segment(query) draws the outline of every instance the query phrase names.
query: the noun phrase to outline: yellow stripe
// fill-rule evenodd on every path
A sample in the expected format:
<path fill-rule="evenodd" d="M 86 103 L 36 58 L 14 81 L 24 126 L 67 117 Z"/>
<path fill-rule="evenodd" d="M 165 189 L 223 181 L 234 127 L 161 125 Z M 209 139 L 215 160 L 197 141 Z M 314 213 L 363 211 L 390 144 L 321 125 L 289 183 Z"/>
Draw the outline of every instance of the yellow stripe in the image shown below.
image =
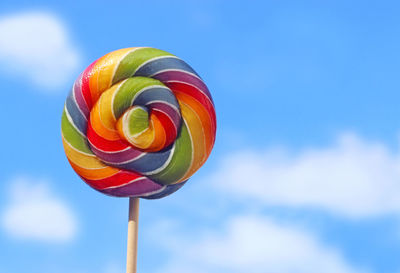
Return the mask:
<path fill-rule="evenodd" d="M 105 128 L 109 129 L 111 131 L 115 131 L 117 134 L 115 125 L 117 120 L 115 118 L 113 112 L 113 107 L 112 102 L 114 94 L 120 86 L 120 84 L 118 84 L 113 86 L 105 92 L 102 95 L 98 103 L 99 103 L 99 108 L 101 121 Z"/>
<path fill-rule="evenodd" d="M 151 120 L 148 128 L 140 133 L 140 134 L 133 136 L 129 133 L 129 111 L 126 111 L 119 119 L 117 122 L 117 129 L 120 135 L 124 137 L 126 141 L 127 141 L 137 148 L 145 150 L 146 149 L 152 144 L 155 138 L 155 132 L 153 128 L 153 121 Z"/>
<path fill-rule="evenodd" d="M 181 182 L 187 179 L 197 171 L 204 163 L 207 157 L 205 141 L 205 138 L 201 121 L 195 112 L 191 108 L 181 101 L 180 100 L 180 104 L 182 116 L 186 123 L 192 139 L 193 157 L 192 164 L 187 172 L 182 179 L 178 180 Z"/>
<path fill-rule="evenodd" d="M 66 142 L 63 138 L 63 141 L 65 152 L 69 160 L 73 162 L 77 165 L 84 168 L 91 169 L 102 168 L 106 166 L 107 165 L 103 164 L 100 160 L 99 161 L 95 155 L 90 156 L 84 153 L 82 153 L 72 148 L 68 142 Z"/>
<path fill-rule="evenodd" d="M 116 66 L 119 65 L 120 61 L 125 55 L 126 53 L 130 51 L 135 48 L 124 48 L 126 49 L 121 49 L 107 54 L 97 60 L 92 70 L 92 75 L 89 81 L 90 88 L 93 102 L 97 101 L 101 94 L 103 92 L 111 86 L 112 80 L 115 70 Z"/>
<path fill-rule="evenodd" d="M 98 135 L 108 140 L 113 141 L 121 139 L 117 131 L 114 131 L 110 130 L 104 126 L 101 116 L 102 116 L 102 113 L 100 107 L 100 103 L 102 100 L 101 98 L 94 106 L 91 111 L 90 116 L 90 122 L 92 126 L 92 127 Z"/>
<path fill-rule="evenodd" d="M 107 58 L 103 59 L 104 65 L 100 71 L 99 70 L 98 88 L 100 92 L 101 92 L 107 89 L 111 86 L 112 82 L 112 78 L 113 78 L 116 67 L 118 66 L 120 62 L 127 53 L 133 49 L 134 48 L 124 48 L 126 49 L 122 49 L 112 52 L 111 54 L 107 55 L 106 54 Z"/>
<path fill-rule="evenodd" d="M 71 165 L 76 172 L 81 176 L 87 179 L 100 179 L 108 177 L 118 172 L 119 170 L 115 168 L 108 166 L 104 164 L 99 160 L 98 160 L 96 156 L 90 156 L 79 152 L 72 148 L 68 142 L 62 139 L 66 155 Z"/>
<path fill-rule="evenodd" d="M 166 140 L 166 134 L 164 128 L 162 124 L 156 115 L 152 114 L 150 116 L 152 127 L 153 132 L 154 130 L 154 138 L 151 144 L 148 146 L 147 151 L 150 152 L 155 152 L 160 150 L 164 147 Z"/>
<path fill-rule="evenodd" d="M 190 96 L 182 92 L 176 92 L 176 96 L 179 102 L 185 103 L 185 104 L 193 110 L 197 115 L 201 121 L 203 130 L 205 137 L 204 137 L 206 145 L 206 153 L 210 155 L 212 148 L 214 140 L 214 137 L 211 122 L 212 124 L 211 118 L 209 114 L 202 104 L 200 103 L 195 99 L 194 99 Z"/>
<path fill-rule="evenodd" d="M 118 170 L 114 168 L 107 166 L 101 169 L 87 169 L 80 167 L 72 162 L 70 161 L 69 161 L 72 167 L 80 176 L 90 180 L 98 180 L 106 178 L 111 176 L 118 172 Z"/>

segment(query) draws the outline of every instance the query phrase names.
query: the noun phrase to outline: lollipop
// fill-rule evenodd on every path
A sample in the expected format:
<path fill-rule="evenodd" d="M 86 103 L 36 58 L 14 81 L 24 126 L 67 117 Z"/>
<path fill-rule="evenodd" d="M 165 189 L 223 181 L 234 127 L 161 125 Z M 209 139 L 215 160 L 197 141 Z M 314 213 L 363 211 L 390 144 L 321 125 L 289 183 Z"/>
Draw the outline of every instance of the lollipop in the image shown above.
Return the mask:
<path fill-rule="evenodd" d="M 90 186 L 98 191 L 111 196 L 153 199 L 162 198 L 178 190 L 206 161 L 214 145 L 216 129 L 216 119 L 213 101 L 210 92 L 198 74 L 187 64 L 177 57 L 167 52 L 152 48 L 126 48 L 109 53 L 88 66 L 75 82 L 66 102 L 62 116 L 62 139 L 67 158 L 75 172 Z M 137 210 L 137 199 L 131 199 L 131 212 Z"/>

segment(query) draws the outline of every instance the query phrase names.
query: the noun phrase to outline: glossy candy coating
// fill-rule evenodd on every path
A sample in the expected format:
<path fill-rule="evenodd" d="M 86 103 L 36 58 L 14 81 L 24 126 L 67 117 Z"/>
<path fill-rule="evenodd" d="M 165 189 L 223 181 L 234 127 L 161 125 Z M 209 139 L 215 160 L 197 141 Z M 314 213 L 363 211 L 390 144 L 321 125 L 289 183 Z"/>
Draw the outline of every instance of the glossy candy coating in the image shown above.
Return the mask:
<path fill-rule="evenodd" d="M 71 165 L 78 175 L 91 187 L 107 195 L 122 197 L 139 197 L 153 199 L 164 197 L 178 190 L 206 161 L 214 145 L 216 130 L 216 119 L 214 105 L 210 92 L 198 74 L 187 64 L 177 57 L 167 52 L 152 48 L 126 48 L 109 53 L 92 63 L 76 80 L 66 101 L 62 117 L 62 139 L 66 155 Z"/>

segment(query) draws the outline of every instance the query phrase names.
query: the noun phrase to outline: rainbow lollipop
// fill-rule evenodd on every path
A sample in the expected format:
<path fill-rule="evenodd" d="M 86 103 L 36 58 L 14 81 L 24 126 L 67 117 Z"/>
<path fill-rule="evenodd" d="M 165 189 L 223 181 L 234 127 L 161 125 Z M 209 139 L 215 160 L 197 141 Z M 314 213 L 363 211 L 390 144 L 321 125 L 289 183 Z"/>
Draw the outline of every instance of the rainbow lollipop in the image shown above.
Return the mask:
<path fill-rule="evenodd" d="M 167 52 L 152 48 L 126 48 L 109 53 L 88 66 L 76 81 L 66 101 L 62 117 L 62 139 L 66 155 L 73 169 L 91 187 L 105 194 L 120 197 L 137 197 L 151 199 L 162 198 L 178 190 L 206 161 L 214 145 L 216 129 L 216 119 L 214 106 L 210 92 L 198 74 L 187 64 L 177 57 Z"/>

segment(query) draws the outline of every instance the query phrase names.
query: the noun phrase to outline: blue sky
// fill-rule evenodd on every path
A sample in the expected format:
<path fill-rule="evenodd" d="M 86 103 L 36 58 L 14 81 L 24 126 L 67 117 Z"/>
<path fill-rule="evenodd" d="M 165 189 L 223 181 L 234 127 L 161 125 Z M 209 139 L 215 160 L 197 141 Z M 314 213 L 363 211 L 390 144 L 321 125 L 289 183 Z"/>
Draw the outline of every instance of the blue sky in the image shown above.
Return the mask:
<path fill-rule="evenodd" d="M 110 51 L 125 47 L 150 46 L 169 51 L 189 63 L 202 77 L 212 93 L 216 106 L 218 123 L 217 142 L 209 160 L 180 191 L 169 197 L 155 201 L 141 200 L 139 246 L 139 272 L 154 273 L 208 272 L 301 273 L 361 273 L 400 272 L 400 212 L 399 91 L 398 70 L 400 62 L 400 5 L 395 1 L 231 1 L 148 1 L 104 2 L 2 1 L 0 5 L 0 78 L 3 90 L 0 111 L 1 133 L 0 214 L 0 273 L 25 273 L 28 266 L 31 273 L 107 273 L 124 272 L 125 261 L 128 200 L 104 196 L 92 190 L 81 181 L 68 164 L 61 144 L 60 121 L 64 101 L 74 80 L 87 65 Z"/>

